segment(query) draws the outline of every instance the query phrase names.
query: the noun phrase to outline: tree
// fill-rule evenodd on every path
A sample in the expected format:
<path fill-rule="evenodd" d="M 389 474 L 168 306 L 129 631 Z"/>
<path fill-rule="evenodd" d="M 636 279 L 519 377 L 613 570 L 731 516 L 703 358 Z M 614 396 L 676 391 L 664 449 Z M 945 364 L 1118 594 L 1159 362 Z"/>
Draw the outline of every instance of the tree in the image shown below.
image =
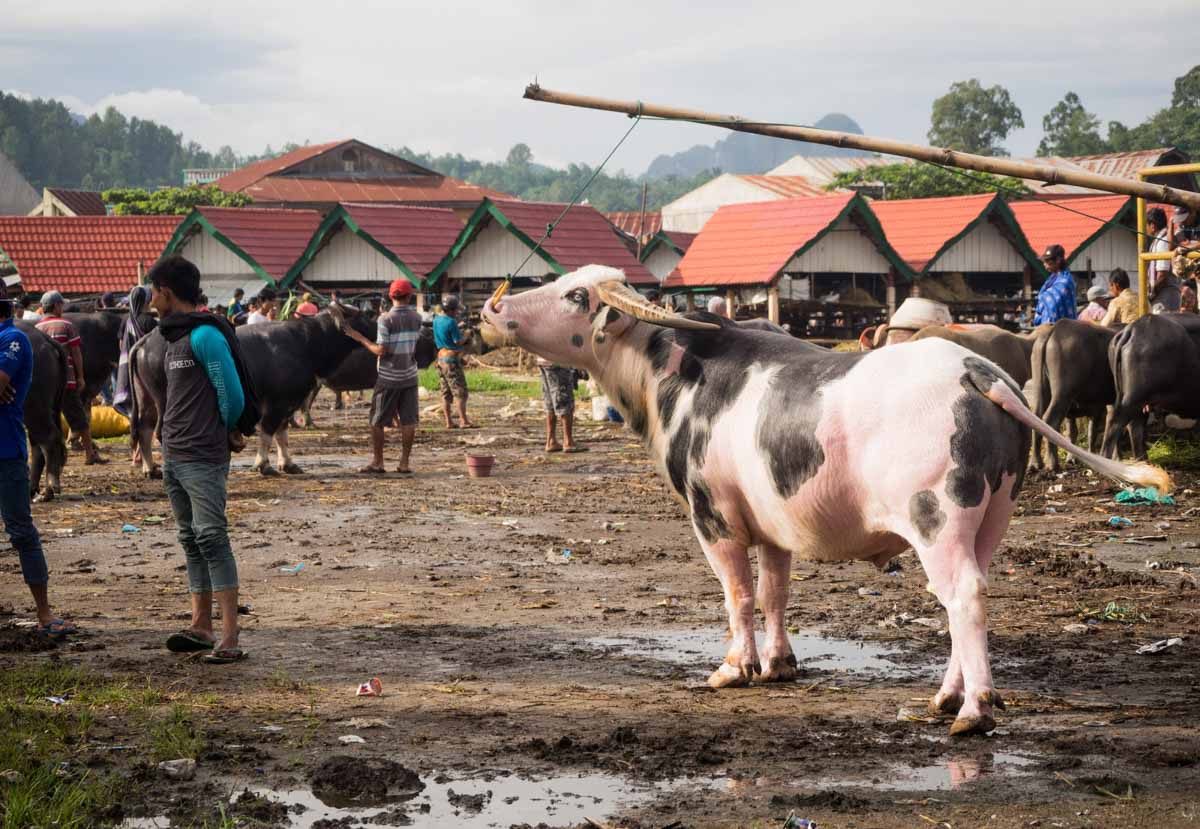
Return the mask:
<path fill-rule="evenodd" d="M 1099 119 L 1085 109 L 1075 92 L 1067 92 L 1063 99 L 1042 120 L 1045 135 L 1038 145 L 1037 156 L 1077 156 L 1104 153 L 1110 148 L 1099 132 Z"/>
<path fill-rule="evenodd" d="M 1185 74 L 1175 79 L 1171 107 L 1176 108 L 1183 108 L 1200 109 L 1200 65 L 1194 67 Z"/>
<path fill-rule="evenodd" d="M 104 202 L 113 206 L 113 212 L 117 215 L 185 215 L 198 206 L 242 207 L 251 203 L 251 198 L 243 193 L 227 193 L 214 185 L 194 186 L 167 188 L 149 192 L 143 189 L 108 189 L 101 194 Z"/>
<path fill-rule="evenodd" d="M 1020 197 L 1031 193 L 1020 180 L 975 172 L 963 174 L 930 164 L 920 163 L 897 163 L 888 165 L 878 165 L 837 174 L 827 189 L 849 189 L 856 185 L 883 185 L 882 199 L 889 200 L 968 195 L 997 192 L 1008 198 Z"/>
<path fill-rule="evenodd" d="M 1200 158 L 1200 65 L 1175 80 L 1171 106 L 1160 110 L 1141 124 L 1131 127 L 1115 121 L 1109 123 L 1109 142 L 1113 149 L 1119 151 L 1130 151 L 1169 147 L 1175 147 L 1194 159 Z"/>
<path fill-rule="evenodd" d="M 1008 91 L 999 85 L 984 89 L 976 78 L 952 84 L 949 92 L 934 101 L 928 138 L 934 145 L 986 156 L 1004 156 L 1009 154 L 1000 144 L 1013 128 L 1024 127 L 1021 111 L 1012 101 Z"/>

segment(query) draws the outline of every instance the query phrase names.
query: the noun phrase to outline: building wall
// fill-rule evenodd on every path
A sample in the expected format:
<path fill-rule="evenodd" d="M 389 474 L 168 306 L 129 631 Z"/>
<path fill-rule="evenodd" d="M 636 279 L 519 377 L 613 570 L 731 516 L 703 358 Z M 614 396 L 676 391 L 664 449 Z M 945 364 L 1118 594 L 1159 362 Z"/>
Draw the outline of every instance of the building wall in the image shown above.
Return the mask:
<path fill-rule="evenodd" d="M 664 230 L 694 233 L 698 233 L 719 207 L 730 204 L 779 200 L 780 196 L 749 183 L 733 174 L 723 174 L 679 198 L 662 208 L 662 226 Z"/>
<path fill-rule="evenodd" d="M 178 252 L 197 267 L 205 280 L 218 280 L 226 282 L 236 279 L 244 282 L 259 278 L 251 266 L 220 242 L 204 231 L 191 234 Z"/>
<path fill-rule="evenodd" d="M 374 282 L 387 283 L 403 274 L 397 266 L 359 236 L 343 228 L 335 233 L 329 242 L 305 269 L 300 278 L 311 283 L 353 283 Z"/>
<path fill-rule="evenodd" d="M 952 246 L 929 267 L 930 272 L 976 272 L 999 273 L 1005 272 L 1022 273 L 1027 263 L 991 221 L 985 221 Z"/>
<path fill-rule="evenodd" d="M 0 152 L 0 215 L 26 216 L 41 202 L 39 195 L 10 160 Z"/>
<path fill-rule="evenodd" d="M 646 268 L 661 282 L 675 269 L 682 257 L 676 250 L 665 244 L 659 244 L 643 263 Z"/>
<path fill-rule="evenodd" d="M 1080 251 L 1070 264 L 1073 271 L 1088 271 L 1088 260 L 1091 259 L 1091 269 L 1099 274 L 1106 274 L 1113 269 L 1120 267 L 1130 275 L 1132 284 L 1136 283 L 1138 262 L 1136 237 L 1130 230 L 1119 226 L 1110 228 L 1090 245 Z"/>
<path fill-rule="evenodd" d="M 823 273 L 887 274 L 890 264 L 865 234 L 856 227 L 848 217 L 843 217 L 838 224 L 815 245 L 799 257 L 793 257 L 783 270 L 788 273 L 800 274 Z"/>
<path fill-rule="evenodd" d="M 534 254 L 518 275 L 515 271 L 529 253 L 529 248 L 521 241 L 495 221 L 490 221 L 464 249 L 446 272 L 445 277 L 451 279 L 499 279 L 511 273 L 515 276 L 541 276 L 553 270 L 539 255 Z"/>

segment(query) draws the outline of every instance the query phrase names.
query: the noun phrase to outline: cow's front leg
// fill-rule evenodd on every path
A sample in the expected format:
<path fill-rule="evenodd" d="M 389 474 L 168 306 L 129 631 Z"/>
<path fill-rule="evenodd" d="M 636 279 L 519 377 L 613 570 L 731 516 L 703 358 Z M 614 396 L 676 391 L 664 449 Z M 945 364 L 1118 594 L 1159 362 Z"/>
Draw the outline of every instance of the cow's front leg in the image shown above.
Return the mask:
<path fill-rule="evenodd" d="M 284 424 L 274 436 L 276 445 L 278 466 L 284 472 L 288 474 L 303 474 L 303 469 L 293 462 L 290 452 L 288 442 L 288 427 L 286 421 Z"/>
<path fill-rule="evenodd" d="M 255 469 L 265 476 L 273 476 L 279 473 L 269 464 L 269 458 L 273 441 L 272 436 L 268 434 L 261 425 L 258 430 L 259 438 L 259 445 L 257 450 L 253 467 Z"/>
<path fill-rule="evenodd" d="M 754 678 L 760 682 L 791 681 L 797 676 L 797 662 L 786 631 L 785 614 L 788 601 L 791 558 L 791 551 L 764 545 L 759 548 L 758 603 L 765 619 L 765 638 L 761 656 L 762 671 Z"/>
<path fill-rule="evenodd" d="M 962 708 L 964 697 L 964 680 L 957 650 L 952 641 L 951 648 L 951 653 L 941 687 L 928 704 L 931 713 L 936 714 L 946 713 L 956 715 Z"/>
<path fill-rule="evenodd" d="M 720 539 L 710 542 L 701 537 L 701 545 L 710 564 L 722 585 L 728 617 L 731 640 L 724 663 L 708 677 L 708 684 L 714 688 L 746 686 L 761 670 L 757 654 L 754 632 L 754 611 L 755 601 L 752 575 L 746 544 L 726 539 Z"/>

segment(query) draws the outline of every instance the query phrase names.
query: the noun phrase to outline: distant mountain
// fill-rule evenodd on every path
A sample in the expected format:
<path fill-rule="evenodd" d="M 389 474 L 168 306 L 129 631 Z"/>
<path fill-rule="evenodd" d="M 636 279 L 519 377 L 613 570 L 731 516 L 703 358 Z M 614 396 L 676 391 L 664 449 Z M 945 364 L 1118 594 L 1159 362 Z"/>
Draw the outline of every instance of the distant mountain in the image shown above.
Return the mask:
<path fill-rule="evenodd" d="M 710 146 L 700 144 L 679 153 L 658 156 L 647 169 L 646 178 L 653 180 L 671 176 L 690 177 L 706 170 L 717 169 L 727 173 L 762 174 L 796 155 L 823 156 L 861 156 L 870 154 L 860 151 L 806 143 L 736 132 Z M 853 119 L 843 113 L 829 113 L 813 125 L 818 128 L 858 134 L 862 134 L 862 129 Z"/>

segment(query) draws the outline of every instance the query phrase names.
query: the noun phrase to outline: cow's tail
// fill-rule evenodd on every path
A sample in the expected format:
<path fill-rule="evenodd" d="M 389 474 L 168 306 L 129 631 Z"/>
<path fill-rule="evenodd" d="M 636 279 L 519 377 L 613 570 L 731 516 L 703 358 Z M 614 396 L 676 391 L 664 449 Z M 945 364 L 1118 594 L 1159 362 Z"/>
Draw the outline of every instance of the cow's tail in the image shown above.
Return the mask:
<path fill-rule="evenodd" d="M 139 444 L 140 434 L 139 429 L 140 417 L 137 376 L 137 355 L 139 351 L 136 341 L 129 349 L 128 360 L 129 388 L 129 405 L 130 443 L 131 451 L 137 451 Z"/>
<path fill-rule="evenodd" d="M 59 367 L 61 381 L 55 391 L 53 402 L 53 422 L 54 428 L 53 433 L 57 435 L 56 446 L 60 458 L 65 466 L 67 455 L 67 449 L 66 434 L 62 427 L 64 402 L 66 393 L 69 366 L 66 349 L 58 346 L 55 351 Z"/>
<path fill-rule="evenodd" d="M 997 379 L 988 389 L 979 389 L 986 397 L 1016 420 L 1040 434 L 1053 445 L 1062 449 L 1099 473 L 1122 483 L 1155 488 L 1161 495 L 1169 494 L 1173 488 L 1173 482 L 1169 474 L 1159 466 L 1143 462 L 1124 463 L 1106 458 L 1078 447 L 1031 412 L 1019 395 L 1002 380 Z"/>

